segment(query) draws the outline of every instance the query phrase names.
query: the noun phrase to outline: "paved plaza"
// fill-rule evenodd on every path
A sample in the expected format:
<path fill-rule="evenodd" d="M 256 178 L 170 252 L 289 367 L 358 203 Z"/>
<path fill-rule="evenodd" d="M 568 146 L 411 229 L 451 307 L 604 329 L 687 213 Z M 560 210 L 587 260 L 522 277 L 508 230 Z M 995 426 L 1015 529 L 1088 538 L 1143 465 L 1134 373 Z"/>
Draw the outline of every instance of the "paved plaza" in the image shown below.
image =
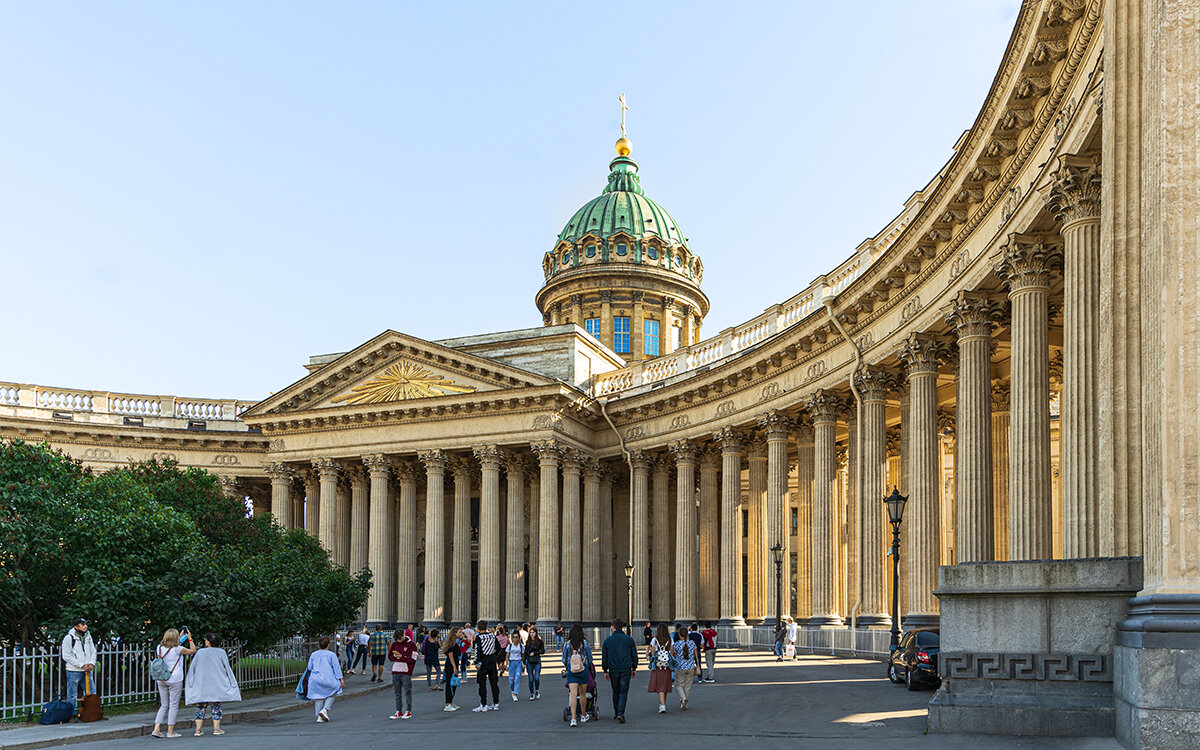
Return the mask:
<path fill-rule="evenodd" d="M 442 694 L 425 691 L 423 672 L 414 685 L 414 717 L 410 720 L 387 720 L 393 708 L 390 690 L 342 701 L 334 707 L 332 724 L 317 725 L 310 710 L 285 713 L 268 720 L 228 724 L 224 738 L 193 738 L 189 729 L 177 743 L 226 743 L 241 748 L 392 748 L 411 738 L 431 747 L 614 748 L 624 746 L 637 748 L 730 747 L 787 748 L 817 746 L 834 750 L 872 747 L 989 750 L 993 748 L 1057 748 L 1077 750 L 1114 750 L 1119 747 L 1114 739 L 1051 739 L 925 734 L 926 705 L 930 691 L 910 692 L 886 681 L 880 662 L 803 655 L 797 662 L 776 663 L 773 656 L 758 652 L 725 652 L 718 669 L 718 683 L 694 686 L 690 711 L 681 712 L 672 696 L 667 715 L 656 715 L 656 699 L 647 693 L 645 672 L 635 678 L 625 726 L 613 722 L 609 687 L 602 680 L 600 691 L 601 720 L 572 729 L 561 719 L 566 694 L 552 658 L 547 661 L 541 701 L 529 702 L 523 686 L 521 701 L 513 703 L 502 681 L 500 711 L 483 714 L 471 713 L 478 695 L 472 674 L 455 700 L 463 709 L 455 713 L 442 712 Z M 126 748 L 132 743 L 150 744 L 148 737 L 92 743 L 88 748 Z M 360 675 L 348 680 L 365 681 Z"/>

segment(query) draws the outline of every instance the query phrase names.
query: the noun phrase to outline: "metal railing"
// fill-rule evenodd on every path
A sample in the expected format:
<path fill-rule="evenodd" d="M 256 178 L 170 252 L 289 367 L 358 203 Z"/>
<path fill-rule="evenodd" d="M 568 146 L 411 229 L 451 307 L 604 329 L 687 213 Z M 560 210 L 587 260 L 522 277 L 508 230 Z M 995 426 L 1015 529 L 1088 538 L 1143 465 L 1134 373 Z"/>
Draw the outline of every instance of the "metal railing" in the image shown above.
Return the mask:
<path fill-rule="evenodd" d="M 796 648 L 799 653 L 869 658 L 882 660 L 888 658 L 891 635 L 890 631 L 882 630 L 839 628 L 810 628 L 800 627 L 797 634 Z M 738 627 L 717 627 L 719 645 L 723 647 L 773 650 L 775 646 L 775 636 L 773 626 Z"/>
<path fill-rule="evenodd" d="M 28 649 L 4 648 L 0 651 L 0 720 L 18 718 L 36 718 L 44 704 L 66 693 L 66 673 L 58 649 Z M 150 702 L 158 699 L 157 685 L 149 673 L 149 665 L 155 656 L 155 643 L 130 644 L 114 643 L 97 645 L 97 663 L 91 679 L 92 691 L 100 695 L 103 706 Z M 267 648 L 249 652 L 236 642 L 223 646 L 228 655 L 239 685 L 243 691 L 295 684 L 305 668 L 309 654 L 318 647 L 314 640 L 286 640 Z M 185 659 L 185 671 L 190 664 L 190 659 Z"/>

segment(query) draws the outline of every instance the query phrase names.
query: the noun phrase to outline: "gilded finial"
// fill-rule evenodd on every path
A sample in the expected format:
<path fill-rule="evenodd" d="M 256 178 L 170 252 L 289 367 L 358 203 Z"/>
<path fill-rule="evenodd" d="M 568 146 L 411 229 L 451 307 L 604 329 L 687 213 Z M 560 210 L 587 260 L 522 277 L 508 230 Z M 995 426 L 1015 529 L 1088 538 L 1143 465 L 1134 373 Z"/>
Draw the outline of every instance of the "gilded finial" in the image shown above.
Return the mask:
<path fill-rule="evenodd" d="M 616 150 L 619 156 L 628 156 L 631 152 L 631 142 L 627 136 L 625 124 L 625 113 L 628 109 L 624 94 L 619 95 L 619 100 L 621 107 L 621 124 L 620 124 L 622 135 L 616 142 Z"/>

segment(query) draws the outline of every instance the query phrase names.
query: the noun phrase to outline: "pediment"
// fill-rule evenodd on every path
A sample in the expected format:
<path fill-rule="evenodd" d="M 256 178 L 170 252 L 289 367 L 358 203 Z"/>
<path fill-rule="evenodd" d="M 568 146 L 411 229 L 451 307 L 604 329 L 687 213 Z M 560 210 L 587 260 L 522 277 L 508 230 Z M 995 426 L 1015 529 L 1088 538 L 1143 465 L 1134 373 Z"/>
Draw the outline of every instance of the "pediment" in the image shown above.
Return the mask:
<path fill-rule="evenodd" d="M 408 403 L 416 400 L 452 396 L 470 397 L 474 393 L 551 385 L 552 379 L 522 369 L 389 330 L 321 367 L 304 378 L 252 407 L 241 415 L 243 419 L 272 414 L 337 408 L 370 407 L 392 403 Z"/>

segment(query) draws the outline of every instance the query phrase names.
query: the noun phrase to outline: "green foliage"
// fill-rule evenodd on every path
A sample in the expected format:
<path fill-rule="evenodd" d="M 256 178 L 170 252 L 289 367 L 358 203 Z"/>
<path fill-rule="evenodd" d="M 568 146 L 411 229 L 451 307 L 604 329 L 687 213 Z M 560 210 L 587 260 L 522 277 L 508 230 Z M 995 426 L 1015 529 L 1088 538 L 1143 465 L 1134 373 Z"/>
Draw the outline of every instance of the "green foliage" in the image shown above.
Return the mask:
<path fill-rule="evenodd" d="M 95 476 L 59 451 L 19 441 L 0 441 L 0 640 L 56 640 L 77 616 L 93 620 L 93 634 L 112 633 L 130 641 L 155 637 L 165 628 L 186 625 L 198 636 L 211 630 L 254 646 L 270 644 L 293 632 L 323 633 L 357 617 L 372 584 L 367 569 L 353 575 L 333 564 L 317 542 L 301 530 L 281 530 L 270 516 L 248 518 L 240 501 L 226 496 L 215 476 L 198 469 L 149 461 Z"/>

